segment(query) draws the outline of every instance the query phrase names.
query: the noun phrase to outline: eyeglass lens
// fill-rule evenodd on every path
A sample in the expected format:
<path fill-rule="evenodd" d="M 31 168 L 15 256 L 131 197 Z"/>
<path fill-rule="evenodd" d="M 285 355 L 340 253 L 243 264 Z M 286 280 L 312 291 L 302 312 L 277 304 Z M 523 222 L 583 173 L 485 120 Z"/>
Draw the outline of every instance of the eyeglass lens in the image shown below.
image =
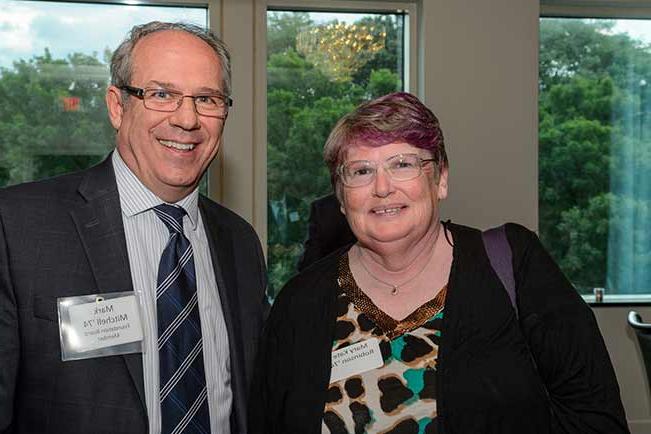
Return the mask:
<path fill-rule="evenodd" d="M 393 180 L 404 181 L 415 178 L 420 175 L 422 168 L 421 158 L 416 154 L 400 154 L 387 158 L 382 165 Z M 344 183 L 350 186 L 360 186 L 369 184 L 375 178 L 378 168 L 377 162 L 365 160 L 358 160 L 344 163 L 341 173 Z"/>
<path fill-rule="evenodd" d="M 187 97 L 193 100 L 198 113 L 210 116 L 224 116 L 228 110 L 228 106 L 227 101 L 223 97 L 216 95 L 184 95 L 180 93 L 162 89 L 145 89 L 143 99 L 146 107 L 152 110 L 170 112 L 177 110 L 180 106 L 183 99 Z"/>

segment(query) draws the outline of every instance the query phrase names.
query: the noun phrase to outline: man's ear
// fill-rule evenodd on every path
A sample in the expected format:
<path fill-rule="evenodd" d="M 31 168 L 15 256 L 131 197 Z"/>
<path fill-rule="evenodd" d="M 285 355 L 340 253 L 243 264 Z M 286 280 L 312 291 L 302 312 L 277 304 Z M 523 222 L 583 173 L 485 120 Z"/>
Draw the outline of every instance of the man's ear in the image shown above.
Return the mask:
<path fill-rule="evenodd" d="M 442 200 L 446 198 L 448 194 L 448 167 L 442 169 L 439 176 L 438 185 L 438 200 Z"/>
<path fill-rule="evenodd" d="M 107 90 L 105 98 L 109 116 L 111 123 L 116 131 L 120 128 L 122 121 L 124 109 L 122 98 L 122 92 L 118 88 L 113 85 L 110 85 Z"/>

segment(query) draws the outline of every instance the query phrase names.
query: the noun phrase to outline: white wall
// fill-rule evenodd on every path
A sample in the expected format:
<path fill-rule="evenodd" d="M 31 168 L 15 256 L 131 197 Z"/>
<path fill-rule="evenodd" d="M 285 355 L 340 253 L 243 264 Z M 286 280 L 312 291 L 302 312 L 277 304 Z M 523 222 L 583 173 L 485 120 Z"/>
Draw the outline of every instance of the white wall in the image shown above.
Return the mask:
<path fill-rule="evenodd" d="M 483 228 L 499 224 L 507 220 L 518 222 L 532 229 L 537 229 L 538 215 L 537 164 L 537 92 L 538 2 L 534 0 L 443 0 L 422 2 L 422 22 L 425 63 L 422 77 L 425 100 L 440 118 L 446 141 L 450 163 L 450 191 L 448 200 L 443 206 L 444 215 L 457 222 Z"/>

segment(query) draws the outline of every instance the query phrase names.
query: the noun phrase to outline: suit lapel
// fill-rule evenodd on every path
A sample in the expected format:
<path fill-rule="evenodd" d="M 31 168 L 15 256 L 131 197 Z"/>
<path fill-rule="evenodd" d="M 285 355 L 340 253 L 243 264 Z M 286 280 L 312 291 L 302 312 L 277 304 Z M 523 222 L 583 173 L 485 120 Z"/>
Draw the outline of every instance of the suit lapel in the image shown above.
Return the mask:
<path fill-rule="evenodd" d="M 240 432 L 246 425 L 245 416 L 246 400 L 243 365 L 244 365 L 242 342 L 242 334 L 238 332 L 241 323 L 237 285 L 237 280 L 233 250 L 233 241 L 232 233 L 227 228 L 220 224 L 218 216 L 210 215 L 205 203 L 206 199 L 200 195 L 199 206 L 204 226 L 207 234 L 214 272 L 229 340 L 231 376 L 231 386 L 233 393 L 233 417 L 235 424 L 231 429 L 232 432 Z"/>
<path fill-rule="evenodd" d="M 133 291 L 131 275 L 118 191 L 110 155 L 102 163 L 88 170 L 79 188 L 80 195 L 85 199 L 85 203 L 71 210 L 71 215 L 86 253 L 99 293 L 126 291 Z M 142 354 L 129 354 L 123 356 L 128 370 L 140 397 L 146 415 L 142 359 Z"/>

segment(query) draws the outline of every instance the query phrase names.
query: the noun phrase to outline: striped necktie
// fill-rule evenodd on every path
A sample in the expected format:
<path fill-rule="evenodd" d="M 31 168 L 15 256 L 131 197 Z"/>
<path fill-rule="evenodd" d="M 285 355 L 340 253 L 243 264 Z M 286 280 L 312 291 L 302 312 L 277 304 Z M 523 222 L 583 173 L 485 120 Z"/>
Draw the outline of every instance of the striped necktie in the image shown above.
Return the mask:
<path fill-rule="evenodd" d="M 206 434 L 210 433 L 210 424 L 203 358 L 201 328 L 198 306 L 195 270 L 192 247 L 189 241 L 183 233 L 183 217 L 186 211 L 182 208 L 164 204 L 152 208 L 156 215 L 164 222 L 171 234 L 161 257 L 158 271 L 156 295 L 157 299 L 158 340 L 160 380 L 161 434 L 176 434 L 187 433 Z"/>

